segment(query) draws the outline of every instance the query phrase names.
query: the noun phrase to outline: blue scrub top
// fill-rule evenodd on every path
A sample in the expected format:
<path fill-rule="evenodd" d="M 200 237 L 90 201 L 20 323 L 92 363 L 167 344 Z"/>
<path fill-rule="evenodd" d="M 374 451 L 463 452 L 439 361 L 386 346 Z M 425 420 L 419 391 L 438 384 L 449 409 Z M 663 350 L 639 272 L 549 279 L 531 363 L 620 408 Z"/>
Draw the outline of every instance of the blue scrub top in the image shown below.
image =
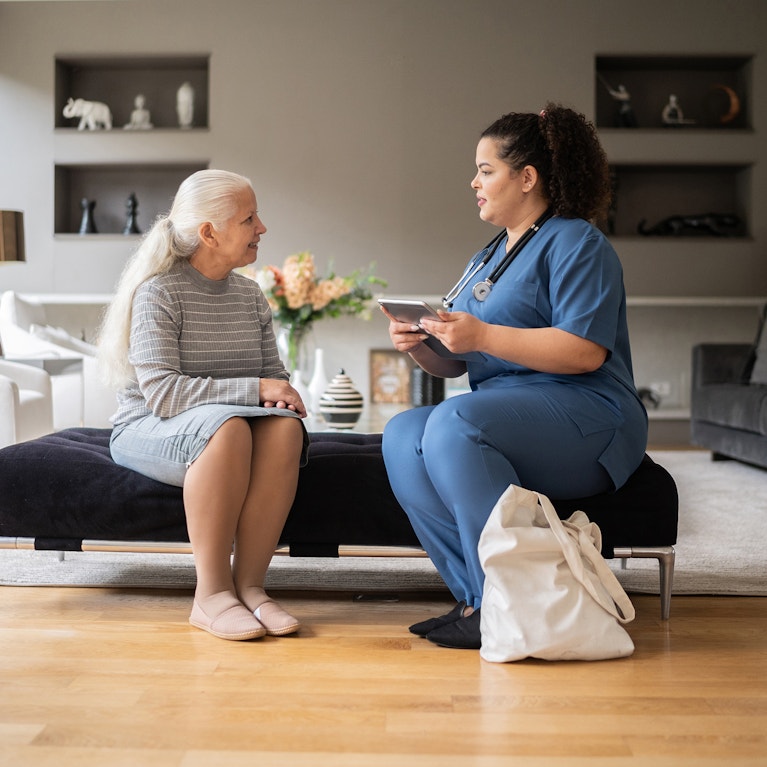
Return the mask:
<path fill-rule="evenodd" d="M 501 239 L 490 260 L 453 301 L 453 311 L 466 311 L 488 323 L 525 328 L 555 327 L 594 342 L 608 349 L 607 359 L 597 371 L 581 374 L 554 374 L 535 371 L 513 362 L 486 355 L 483 362 L 466 362 L 472 390 L 553 381 L 562 383 L 562 404 L 584 435 L 607 429 L 615 429 L 615 437 L 600 461 L 619 488 L 636 468 L 646 448 L 647 432 L 647 414 L 634 385 L 626 312 L 622 267 L 615 251 L 602 233 L 584 220 L 555 217 L 548 220 L 520 252 L 496 283 L 484 302 L 477 301 L 470 292 L 474 284 L 488 277 L 506 253 L 507 238 Z M 481 252 L 471 262 L 481 261 Z"/>

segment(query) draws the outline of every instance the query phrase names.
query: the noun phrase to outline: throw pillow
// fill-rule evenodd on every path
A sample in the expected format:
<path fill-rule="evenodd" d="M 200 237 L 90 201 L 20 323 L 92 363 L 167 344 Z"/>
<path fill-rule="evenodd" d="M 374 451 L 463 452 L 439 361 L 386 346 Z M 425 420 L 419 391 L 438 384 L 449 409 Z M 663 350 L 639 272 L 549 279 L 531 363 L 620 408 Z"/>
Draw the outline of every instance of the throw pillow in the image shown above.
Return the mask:
<path fill-rule="evenodd" d="M 96 356 L 97 350 L 95 346 L 72 336 L 64 329 L 50 326 L 41 326 L 33 324 L 30 329 L 31 333 L 36 337 L 50 342 L 74 352 L 89 356 Z"/>

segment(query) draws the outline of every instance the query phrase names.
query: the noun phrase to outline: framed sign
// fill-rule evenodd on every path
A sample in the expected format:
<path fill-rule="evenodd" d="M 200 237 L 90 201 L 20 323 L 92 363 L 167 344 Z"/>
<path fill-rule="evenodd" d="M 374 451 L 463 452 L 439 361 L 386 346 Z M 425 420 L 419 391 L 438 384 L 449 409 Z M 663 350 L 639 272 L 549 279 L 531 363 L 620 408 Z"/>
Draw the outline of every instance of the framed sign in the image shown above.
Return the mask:
<path fill-rule="evenodd" d="M 371 388 L 370 399 L 373 404 L 391 403 L 398 404 L 411 404 L 411 394 L 410 390 L 411 372 L 414 364 L 408 356 L 394 350 L 372 349 L 370 353 L 370 384 Z"/>

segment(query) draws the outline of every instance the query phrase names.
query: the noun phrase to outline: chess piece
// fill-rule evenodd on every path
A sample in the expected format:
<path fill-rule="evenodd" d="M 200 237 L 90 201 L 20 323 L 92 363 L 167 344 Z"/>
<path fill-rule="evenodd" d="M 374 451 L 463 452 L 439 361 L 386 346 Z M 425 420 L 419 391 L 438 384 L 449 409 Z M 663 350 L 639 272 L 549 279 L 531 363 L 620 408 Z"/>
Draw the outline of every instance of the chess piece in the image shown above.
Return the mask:
<path fill-rule="evenodd" d="M 97 202 L 83 197 L 81 201 L 82 215 L 79 233 L 80 235 L 89 234 L 94 234 L 98 233 L 93 213 Z"/>
<path fill-rule="evenodd" d="M 137 216 L 138 202 L 135 193 L 131 193 L 126 202 L 127 216 L 125 227 L 123 231 L 123 235 L 140 234 L 141 232 L 137 224 Z"/>

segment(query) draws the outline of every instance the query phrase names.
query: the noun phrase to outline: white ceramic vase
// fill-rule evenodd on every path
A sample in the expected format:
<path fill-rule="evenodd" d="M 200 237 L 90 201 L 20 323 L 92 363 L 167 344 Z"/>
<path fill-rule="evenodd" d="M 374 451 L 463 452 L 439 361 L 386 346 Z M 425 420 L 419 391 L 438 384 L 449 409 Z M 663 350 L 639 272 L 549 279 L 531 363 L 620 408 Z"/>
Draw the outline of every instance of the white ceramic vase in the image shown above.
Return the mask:
<path fill-rule="evenodd" d="M 314 358 L 314 368 L 312 376 L 308 386 L 310 400 L 309 404 L 312 413 L 315 414 L 319 413 L 320 400 L 326 389 L 329 382 L 325 372 L 324 363 L 324 350 L 320 348 L 316 348 Z"/>

